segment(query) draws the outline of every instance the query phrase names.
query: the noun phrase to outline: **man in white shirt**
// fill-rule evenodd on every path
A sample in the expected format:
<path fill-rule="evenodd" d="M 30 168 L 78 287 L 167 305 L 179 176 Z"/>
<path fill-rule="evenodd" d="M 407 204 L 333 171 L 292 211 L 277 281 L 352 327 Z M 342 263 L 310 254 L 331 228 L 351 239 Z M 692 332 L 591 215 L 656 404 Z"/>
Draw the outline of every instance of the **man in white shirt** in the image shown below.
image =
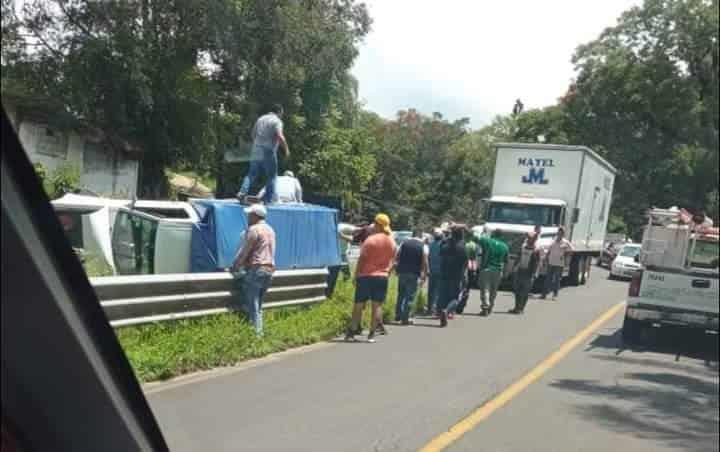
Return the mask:
<path fill-rule="evenodd" d="M 274 197 L 273 197 L 272 202 L 288 203 L 302 203 L 302 188 L 298 179 L 294 177 L 293 171 L 285 171 L 283 175 L 276 178 L 275 183 Z M 263 188 L 258 194 L 258 198 L 263 198 L 266 192 L 266 188 Z"/>
<path fill-rule="evenodd" d="M 557 299 L 560 288 L 560 283 L 563 271 L 567 261 L 571 256 L 574 250 L 573 246 L 565 237 L 565 230 L 562 226 L 558 231 L 556 238 L 550 246 L 545 257 L 547 268 L 546 278 L 541 299 L 546 299 L 548 294 L 552 289 L 553 295 L 553 300 Z"/>

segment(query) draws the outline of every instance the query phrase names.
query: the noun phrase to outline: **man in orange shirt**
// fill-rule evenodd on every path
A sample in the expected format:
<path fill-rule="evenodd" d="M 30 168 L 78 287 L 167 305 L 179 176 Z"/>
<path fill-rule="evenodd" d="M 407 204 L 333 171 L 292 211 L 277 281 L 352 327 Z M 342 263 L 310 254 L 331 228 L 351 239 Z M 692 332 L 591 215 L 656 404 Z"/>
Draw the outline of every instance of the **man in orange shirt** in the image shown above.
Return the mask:
<path fill-rule="evenodd" d="M 370 330 L 368 337 L 368 342 L 374 342 L 375 333 L 382 322 L 382 305 L 385 301 L 387 293 L 389 274 L 392 268 L 396 252 L 396 246 L 390 227 L 390 218 L 384 214 L 378 214 L 375 218 L 372 233 L 364 240 L 356 267 L 355 282 L 355 297 L 351 323 L 345 336 L 345 340 L 353 340 L 355 335 L 362 332 L 361 321 L 366 302 L 370 301 L 372 305 L 372 312 Z M 379 330 L 384 333 L 384 326 Z"/>

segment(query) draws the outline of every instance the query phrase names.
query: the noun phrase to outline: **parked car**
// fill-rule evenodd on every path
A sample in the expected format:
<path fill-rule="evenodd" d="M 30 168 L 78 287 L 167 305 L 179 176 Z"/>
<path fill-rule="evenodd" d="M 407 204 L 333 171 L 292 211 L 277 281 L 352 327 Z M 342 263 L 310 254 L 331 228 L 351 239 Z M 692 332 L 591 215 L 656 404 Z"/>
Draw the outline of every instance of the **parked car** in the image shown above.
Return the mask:
<path fill-rule="evenodd" d="M 603 249 L 597 261 L 597 265 L 601 267 L 610 268 L 613 261 L 616 257 L 619 251 L 626 243 L 612 243 Z"/>
<path fill-rule="evenodd" d="M 631 279 L 638 270 L 640 270 L 641 266 L 637 259 L 640 253 L 642 246 L 639 244 L 625 244 L 620 249 L 615 258 L 612 262 L 610 268 L 610 279 Z"/>

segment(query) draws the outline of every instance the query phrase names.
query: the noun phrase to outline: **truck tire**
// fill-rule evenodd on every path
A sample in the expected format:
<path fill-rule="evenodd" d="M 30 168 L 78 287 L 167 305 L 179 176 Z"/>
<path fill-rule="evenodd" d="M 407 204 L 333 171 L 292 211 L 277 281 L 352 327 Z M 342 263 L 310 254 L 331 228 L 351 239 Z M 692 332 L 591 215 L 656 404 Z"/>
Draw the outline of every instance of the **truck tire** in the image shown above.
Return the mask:
<path fill-rule="evenodd" d="M 543 290 L 545 283 L 545 276 L 543 275 L 541 276 L 537 276 L 533 281 L 533 285 L 531 289 L 532 292 L 537 294 L 541 294 Z"/>
<path fill-rule="evenodd" d="M 582 285 L 586 285 L 589 279 L 592 266 L 592 256 L 586 256 L 583 260 L 583 264 L 579 267 L 583 270 L 581 275 L 580 284 Z"/>
<path fill-rule="evenodd" d="M 637 345 L 642 342 L 644 326 L 643 322 L 630 318 L 626 315 L 624 319 L 622 331 L 622 339 L 624 344 L 633 344 Z"/>
<path fill-rule="evenodd" d="M 567 279 L 570 286 L 578 286 L 581 284 L 582 264 L 584 264 L 584 257 L 575 255 L 572 258 L 570 265 L 569 272 Z"/>

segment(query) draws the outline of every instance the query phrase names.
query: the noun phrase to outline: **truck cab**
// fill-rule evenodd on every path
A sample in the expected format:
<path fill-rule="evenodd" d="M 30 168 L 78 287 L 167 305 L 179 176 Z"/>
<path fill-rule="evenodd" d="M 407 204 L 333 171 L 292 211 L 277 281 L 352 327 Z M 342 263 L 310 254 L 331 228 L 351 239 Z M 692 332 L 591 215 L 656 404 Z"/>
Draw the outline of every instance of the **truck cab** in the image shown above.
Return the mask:
<path fill-rule="evenodd" d="M 559 228 L 565 224 L 567 204 L 563 200 L 546 198 L 536 198 L 530 194 L 522 194 L 518 196 L 494 196 L 486 201 L 485 230 L 500 230 L 502 239 L 510 249 L 509 265 L 506 267 L 505 276 L 509 276 L 527 234 L 534 231 L 536 226 L 541 226 L 541 233 L 538 239 L 538 245 L 541 249 L 548 247 L 556 235 Z"/>
<path fill-rule="evenodd" d="M 719 262 L 720 242 L 718 238 L 718 229 L 694 224 L 683 219 L 683 215 L 676 209 L 651 209 L 648 213 L 648 223 L 644 232 L 641 252 L 638 259 L 642 267 L 633 276 L 629 289 L 626 313 L 622 332 L 624 340 L 629 343 L 638 342 L 643 338 L 646 329 L 673 326 L 718 333 Z"/>
<path fill-rule="evenodd" d="M 538 224 L 541 228 L 538 245 L 545 253 L 561 226 L 566 230 L 566 237 L 576 249 L 563 272 L 571 286 L 585 284 L 589 276 L 592 259 L 599 256 L 603 247 L 616 171 L 614 167 L 589 148 L 582 146 L 539 143 L 496 143 L 496 162 L 491 194 L 484 207 L 485 230 L 500 229 L 502 238 L 510 247 L 510 265 L 506 266 L 506 279 L 510 279 L 514 264 L 527 233 L 533 231 Z M 535 284 L 539 286 L 546 271 L 542 264 Z"/>

